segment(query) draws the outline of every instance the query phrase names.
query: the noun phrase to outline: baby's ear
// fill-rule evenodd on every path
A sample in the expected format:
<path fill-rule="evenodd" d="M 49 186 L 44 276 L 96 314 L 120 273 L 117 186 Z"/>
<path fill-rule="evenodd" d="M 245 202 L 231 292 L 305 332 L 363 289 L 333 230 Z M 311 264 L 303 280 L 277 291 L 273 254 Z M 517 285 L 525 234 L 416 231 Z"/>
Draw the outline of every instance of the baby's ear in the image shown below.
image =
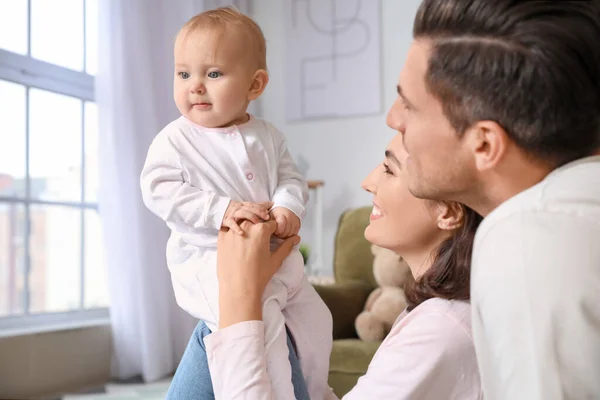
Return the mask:
<path fill-rule="evenodd" d="M 269 76 L 267 71 L 263 69 L 258 69 L 254 74 L 250 88 L 248 96 L 248 100 L 256 100 L 264 91 L 267 85 L 269 80 Z"/>

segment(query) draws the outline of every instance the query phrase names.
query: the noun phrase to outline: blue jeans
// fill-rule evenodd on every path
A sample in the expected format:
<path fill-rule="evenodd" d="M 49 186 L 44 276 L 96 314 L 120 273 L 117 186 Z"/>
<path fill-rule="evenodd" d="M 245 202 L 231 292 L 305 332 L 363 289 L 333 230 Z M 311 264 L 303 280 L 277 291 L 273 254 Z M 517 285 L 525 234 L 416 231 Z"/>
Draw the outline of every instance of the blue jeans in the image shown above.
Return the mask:
<path fill-rule="evenodd" d="M 212 333 L 204 322 L 200 321 L 192 334 L 190 340 L 170 385 L 166 398 L 166 400 L 214 400 L 215 398 L 207 360 L 206 350 L 203 338 Z M 309 400 L 309 395 L 296 353 L 293 346 L 288 331 L 287 340 L 289 351 L 289 359 L 292 371 L 292 381 L 294 388 L 295 398 L 298 400 Z"/>

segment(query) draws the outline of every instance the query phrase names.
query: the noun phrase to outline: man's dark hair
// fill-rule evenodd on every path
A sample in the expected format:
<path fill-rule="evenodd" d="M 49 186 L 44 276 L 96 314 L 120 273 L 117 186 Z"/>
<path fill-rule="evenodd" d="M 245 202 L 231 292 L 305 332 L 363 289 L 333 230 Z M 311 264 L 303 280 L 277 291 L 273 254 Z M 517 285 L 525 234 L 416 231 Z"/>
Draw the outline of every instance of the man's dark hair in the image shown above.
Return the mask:
<path fill-rule="evenodd" d="M 537 159 L 555 167 L 591 154 L 600 148 L 600 8 L 597 0 L 423 0 L 415 20 L 413 35 L 417 39 L 431 39 L 433 46 L 426 75 L 428 90 L 441 101 L 445 114 L 460 136 L 477 121 L 492 120 L 501 125 L 516 144 Z"/>

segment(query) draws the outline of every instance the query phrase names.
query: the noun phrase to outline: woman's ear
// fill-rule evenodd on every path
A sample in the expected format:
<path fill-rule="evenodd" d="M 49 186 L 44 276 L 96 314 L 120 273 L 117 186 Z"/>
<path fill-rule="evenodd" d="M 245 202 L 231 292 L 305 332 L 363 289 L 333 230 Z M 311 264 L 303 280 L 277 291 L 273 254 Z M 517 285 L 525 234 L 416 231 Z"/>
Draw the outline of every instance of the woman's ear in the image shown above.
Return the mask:
<path fill-rule="evenodd" d="M 266 70 L 262 69 L 258 69 L 254 74 L 250 88 L 248 96 L 248 100 L 256 100 L 264 91 L 267 85 L 269 80 L 269 76 Z"/>
<path fill-rule="evenodd" d="M 437 224 L 440 229 L 445 230 L 451 231 L 457 229 L 462 226 L 464 219 L 464 210 L 463 206 L 458 203 L 454 202 L 440 202 L 438 206 L 438 211 Z"/>

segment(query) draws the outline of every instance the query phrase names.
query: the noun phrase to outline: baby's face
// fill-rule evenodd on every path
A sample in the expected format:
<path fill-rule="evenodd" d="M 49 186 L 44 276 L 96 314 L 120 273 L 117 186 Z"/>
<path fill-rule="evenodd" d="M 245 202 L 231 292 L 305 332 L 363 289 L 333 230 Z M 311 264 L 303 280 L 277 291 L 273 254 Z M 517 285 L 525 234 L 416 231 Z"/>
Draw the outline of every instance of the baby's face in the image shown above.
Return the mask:
<path fill-rule="evenodd" d="M 174 55 L 175 66 L 174 85 L 174 99 L 181 114 L 198 125 L 211 128 L 229 126 L 246 121 L 246 110 L 249 103 L 249 93 L 256 69 L 251 67 L 251 58 L 244 40 L 234 31 L 214 32 L 201 30 L 184 34 L 176 41 Z"/>

